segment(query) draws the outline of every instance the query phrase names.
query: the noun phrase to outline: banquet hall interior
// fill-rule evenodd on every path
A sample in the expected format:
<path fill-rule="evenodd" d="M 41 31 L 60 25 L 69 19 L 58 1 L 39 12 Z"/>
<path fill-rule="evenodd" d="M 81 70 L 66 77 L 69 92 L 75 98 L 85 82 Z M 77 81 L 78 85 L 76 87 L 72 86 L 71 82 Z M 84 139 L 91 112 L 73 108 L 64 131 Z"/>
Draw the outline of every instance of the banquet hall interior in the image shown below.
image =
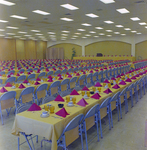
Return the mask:
<path fill-rule="evenodd" d="M 147 88 L 147 20 L 147 0 L 72 0 L 37 0 L 0 0 L 0 100 L 0 150 L 60 150 L 64 149 L 71 150 L 147 150 L 147 104 L 146 100 Z"/>

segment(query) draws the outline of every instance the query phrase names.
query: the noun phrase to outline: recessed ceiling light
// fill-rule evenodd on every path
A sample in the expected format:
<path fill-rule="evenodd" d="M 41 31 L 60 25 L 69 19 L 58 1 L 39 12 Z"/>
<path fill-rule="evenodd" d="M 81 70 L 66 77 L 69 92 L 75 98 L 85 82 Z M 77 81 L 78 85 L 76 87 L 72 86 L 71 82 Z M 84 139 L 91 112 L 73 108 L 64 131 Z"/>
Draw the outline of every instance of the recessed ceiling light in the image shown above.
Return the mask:
<path fill-rule="evenodd" d="M 6 31 L 4 29 L 0 29 L 0 31 Z"/>
<path fill-rule="evenodd" d="M 91 26 L 91 24 L 85 23 L 84 23 L 80 25 L 87 26 Z"/>
<path fill-rule="evenodd" d="M 75 35 L 74 35 L 73 37 L 79 37 Z"/>
<path fill-rule="evenodd" d="M 124 26 L 120 25 L 116 25 L 116 27 L 120 27 L 119 28 Z"/>
<path fill-rule="evenodd" d="M 4 37 L 7 38 L 13 38 L 11 37 Z"/>
<path fill-rule="evenodd" d="M 91 33 L 95 33 L 97 32 L 91 31 L 88 32 Z"/>
<path fill-rule="evenodd" d="M 41 32 L 38 30 L 30 30 L 33 32 Z"/>
<path fill-rule="evenodd" d="M 85 36 L 92 36 L 90 34 L 86 34 Z"/>
<path fill-rule="evenodd" d="M 74 6 L 70 4 L 63 4 L 59 6 L 63 7 L 67 9 L 74 10 L 76 10 L 80 8 Z"/>
<path fill-rule="evenodd" d="M 27 34 L 27 32 L 20 31 L 17 33 Z"/>
<path fill-rule="evenodd" d="M 130 18 L 131 20 L 136 21 L 141 20 L 137 17 L 132 17 L 134 18 Z"/>
<path fill-rule="evenodd" d="M 23 36 L 28 36 L 28 37 L 32 35 L 25 35 Z"/>
<path fill-rule="evenodd" d="M 120 34 L 120 32 L 114 32 L 114 34 Z"/>
<path fill-rule="evenodd" d="M 106 4 L 115 3 L 115 1 L 113 0 L 99 0 L 102 2 Z"/>
<path fill-rule="evenodd" d="M 48 34 L 56 34 L 53 32 L 48 32 Z"/>
<path fill-rule="evenodd" d="M 119 13 L 124 14 L 126 13 L 130 13 L 127 9 L 123 8 L 119 9 L 116 9 Z"/>
<path fill-rule="evenodd" d="M 7 33 L 5 34 L 11 35 L 15 35 L 15 33 Z"/>
<path fill-rule="evenodd" d="M 43 15 L 50 15 L 50 13 L 40 10 L 36 10 L 32 11 L 32 12 Z"/>
<path fill-rule="evenodd" d="M 12 6 L 16 4 L 5 0 L 0 0 L 0 4 L 7 5 L 8 6 Z"/>
<path fill-rule="evenodd" d="M 0 36 L 4 36 L 6 35 L 0 34 Z"/>
<path fill-rule="evenodd" d="M 63 36 L 68 36 L 68 34 L 60 34 Z"/>
<path fill-rule="evenodd" d="M 112 32 L 112 30 L 105 30 L 108 32 Z"/>
<path fill-rule="evenodd" d="M 88 38 L 86 37 L 81 37 L 84 38 Z"/>
<path fill-rule="evenodd" d="M 27 17 L 20 16 L 16 15 L 12 15 L 9 17 L 20 19 L 27 19 Z"/>
<path fill-rule="evenodd" d="M 85 29 L 76 29 L 79 31 L 85 31 Z"/>
<path fill-rule="evenodd" d="M 49 37 L 56 37 L 56 35 L 49 35 Z"/>
<path fill-rule="evenodd" d="M 77 39 L 75 38 L 70 38 L 73 39 Z"/>
<path fill-rule="evenodd" d="M 60 20 L 67 21 L 73 21 L 73 19 L 67 18 L 60 18 Z"/>
<path fill-rule="evenodd" d="M 6 28 L 13 29 L 18 29 L 18 27 L 7 26 Z"/>
<path fill-rule="evenodd" d="M 99 35 L 106 35 L 103 33 L 99 33 Z"/>
<path fill-rule="evenodd" d="M 101 27 L 94 27 L 97 29 L 104 29 Z"/>
<path fill-rule="evenodd" d="M 129 28 L 124 28 L 124 30 L 132 30 Z"/>
<path fill-rule="evenodd" d="M 44 35 L 39 33 L 38 33 L 35 35 Z"/>
<path fill-rule="evenodd" d="M 109 20 L 107 21 L 103 21 L 108 24 L 112 24 L 115 23 Z"/>
<path fill-rule="evenodd" d="M 5 23 L 9 22 L 5 20 L 0 20 L 0 22 Z"/>
<path fill-rule="evenodd" d="M 80 35 L 82 33 L 76 33 L 74 34 Z"/>
<path fill-rule="evenodd" d="M 106 36 L 111 37 L 113 35 L 108 35 Z"/>
<path fill-rule="evenodd" d="M 66 30 L 60 32 L 68 33 L 71 31 L 64 31 Z"/>
<path fill-rule="evenodd" d="M 142 25 L 146 25 L 146 23 L 144 22 L 142 22 L 138 24 Z"/>
<path fill-rule="evenodd" d="M 22 36 L 15 36 L 13 37 L 19 38 Z"/>
<path fill-rule="evenodd" d="M 127 34 L 122 34 L 120 35 L 125 36 Z"/>
<path fill-rule="evenodd" d="M 131 31 L 132 33 L 136 33 L 138 31 Z"/>
<path fill-rule="evenodd" d="M 135 33 L 138 34 L 143 34 L 141 33 Z"/>
<path fill-rule="evenodd" d="M 99 17 L 99 16 L 92 13 L 88 14 L 84 14 L 87 16 L 92 18 L 96 18 Z"/>
<path fill-rule="evenodd" d="M 98 37 L 100 36 L 93 36 L 97 38 Z"/>

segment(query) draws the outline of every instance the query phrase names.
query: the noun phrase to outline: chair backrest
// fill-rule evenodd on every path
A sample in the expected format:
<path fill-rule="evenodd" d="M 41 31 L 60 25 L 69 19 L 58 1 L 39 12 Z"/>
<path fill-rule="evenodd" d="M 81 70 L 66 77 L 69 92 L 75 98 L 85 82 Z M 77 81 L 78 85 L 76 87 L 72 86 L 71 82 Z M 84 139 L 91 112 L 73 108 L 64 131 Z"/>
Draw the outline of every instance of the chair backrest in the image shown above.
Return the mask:
<path fill-rule="evenodd" d="M 27 110 L 31 107 L 32 104 L 23 104 L 17 108 L 16 112 L 17 114 Z"/>
<path fill-rule="evenodd" d="M 18 77 L 17 80 L 18 81 L 24 81 L 26 79 L 26 75 L 22 75 Z"/>
<path fill-rule="evenodd" d="M 44 77 L 46 73 L 47 72 L 42 72 L 37 76 L 40 77 Z"/>
<path fill-rule="evenodd" d="M 49 102 L 55 100 L 55 97 L 53 96 L 49 96 L 45 97 L 42 101 L 42 104 L 48 103 Z"/>
<path fill-rule="evenodd" d="M 47 90 L 48 85 L 46 84 L 42 84 L 36 89 L 36 93 L 38 91 Z"/>
<path fill-rule="evenodd" d="M 87 117 L 88 118 L 95 115 L 98 111 L 99 107 L 99 104 L 97 104 L 93 106 L 86 114 L 84 118 L 84 121 Z"/>
<path fill-rule="evenodd" d="M 33 69 L 30 68 L 26 70 L 28 71 L 26 72 L 29 72 Z"/>
<path fill-rule="evenodd" d="M 36 70 L 37 72 L 38 68 L 34 68 L 33 70 L 35 71 Z"/>
<path fill-rule="evenodd" d="M 111 98 L 111 102 L 114 101 L 115 101 L 119 99 L 120 92 L 118 92 Z"/>
<path fill-rule="evenodd" d="M 60 81 L 56 81 L 52 83 L 49 89 L 50 93 L 50 95 L 54 95 L 54 94 L 58 93 L 60 86 Z"/>
<path fill-rule="evenodd" d="M 0 74 L 1 75 L 5 74 L 5 72 L 3 71 L 1 71 Z"/>
<path fill-rule="evenodd" d="M 112 97 L 109 97 L 105 99 L 100 106 L 100 109 L 106 107 L 110 104 L 111 98 Z"/>
<path fill-rule="evenodd" d="M 125 95 L 128 88 L 127 86 L 126 88 L 121 91 L 120 96 Z"/>
<path fill-rule="evenodd" d="M 60 72 L 63 74 L 67 72 L 67 69 L 64 69 Z"/>
<path fill-rule="evenodd" d="M 10 83 L 14 83 L 16 81 L 16 77 L 10 77 L 6 80 L 5 84 L 9 82 Z"/>
<path fill-rule="evenodd" d="M 43 70 L 44 68 L 45 67 L 40 67 L 40 70 Z"/>
<path fill-rule="evenodd" d="M 27 80 L 31 79 L 35 79 L 35 74 L 30 74 L 27 79 Z"/>
<path fill-rule="evenodd" d="M 56 70 L 58 71 L 55 71 L 54 75 L 56 75 L 61 73 L 61 70 Z"/>
<path fill-rule="evenodd" d="M 66 71 L 68 72 L 72 72 L 72 68 L 70 68 Z"/>
<path fill-rule="evenodd" d="M 53 75 L 53 71 L 49 71 L 46 76 Z"/>
<path fill-rule="evenodd" d="M 7 73 L 8 75 L 12 73 L 14 74 L 15 72 L 16 71 L 12 70 Z"/>
<path fill-rule="evenodd" d="M 19 72 L 24 72 L 26 70 L 22 68 L 22 69 L 19 70 Z"/>
<path fill-rule="evenodd" d="M 81 80 L 86 79 L 86 75 L 84 74 L 85 75 L 81 75 L 79 78 L 79 80 Z"/>

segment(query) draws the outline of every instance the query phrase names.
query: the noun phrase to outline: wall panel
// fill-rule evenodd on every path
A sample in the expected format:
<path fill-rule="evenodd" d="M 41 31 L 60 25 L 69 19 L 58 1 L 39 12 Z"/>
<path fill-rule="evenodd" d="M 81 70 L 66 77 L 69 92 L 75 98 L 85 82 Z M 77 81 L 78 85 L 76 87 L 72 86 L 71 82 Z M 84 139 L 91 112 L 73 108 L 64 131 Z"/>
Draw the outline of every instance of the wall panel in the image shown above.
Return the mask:
<path fill-rule="evenodd" d="M 25 42 L 26 41 L 17 39 L 16 42 L 16 50 L 17 60 L 25 59 Z"/>
<path fill-rule="evenodd" d="M 47 44 L 46 43 L 48 42 L 40 41 L 38 42 L 36 42 L 36 47 L 37 55 L 37 59 L 45 59 L 45 55 L 43 54 L 46 54 L 46 48 Z"/>

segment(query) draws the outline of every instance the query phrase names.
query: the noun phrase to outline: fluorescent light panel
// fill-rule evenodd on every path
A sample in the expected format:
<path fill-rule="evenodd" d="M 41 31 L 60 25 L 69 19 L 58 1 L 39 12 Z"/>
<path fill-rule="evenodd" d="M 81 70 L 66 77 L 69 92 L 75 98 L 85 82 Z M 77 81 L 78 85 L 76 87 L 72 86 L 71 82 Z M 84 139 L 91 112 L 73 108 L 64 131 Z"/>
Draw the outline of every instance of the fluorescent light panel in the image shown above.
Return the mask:
<path fill-rule="evenodd" d="M 136 33 L 138 31 L 131 31 L 132 33 Z"/>
<path fill-rule="evenodd" d="M 0 20 L 0 22 L 5 23 L 9 22 L 5 20 Z"/>
<path fill-rule="evenodd" d="M 84 23 L 80 25 L 87 26 L 91 26 L 91 24 L 85 23 Z"/>
<path fill-rule="evenodd" d="M 53 32 L 48 32 L 48 34 L 56 34 Z"/>
<path fill-rule="evenodd" d="M 38 30 L 30 30 L 33 32 L 41 32 Z"/>
<path fill-rule="evenodd" d="M 89 33 L 94 33 L 92 34 L 97 33 L 93 31 L 89 31 Z"/>
<path fill-rule="evenodd" d="M 68 33 L 71 31 L 64 31 L 66 30 L 60 32 Z"/>
<path fill-rule="evenodd" d="M 132 29 L 128 28 L 125 28 L 124 30 L 128 30 L 127 31 Z"/>
<path fill-rule="evenodd" d="M 145 22 L 141 22 L 138 24 L 142 25 L 146 25 L 146 23 Z"/>
<path fill-rule="evenodd" d="M 9 17 L 20 19 L 27 19 L 27 17 L 20 16 L 16 15 L 12 15 Z"/>
<path fill-rule="evenodd" d="M 74 6 L 70 4 L 62 4 L 64 5 L 60 5 L 60 6 L 70 10 L 76 10 L 80 8 Z"/>
<path fill-rule="evenodd" d="M 97 29 L 104 29 L 101 27 L 94 27 Z"/>
<path fill-rule="evenodd" d="M 132 17 L 134 18 L 130 18 L 131 20 L 136 21 L 141 20 L 137 17 Z"/>
<path fill-rule="evenodd" d="M 103 33 L 99 33 L 99 35 L 106 35 Z"/>
<path fill-rule="evenodd" d="M 0 34 L 0 36 L 4 36 L 6 35 Z"/>
<path fill-rule="evenodd" d="M 76 29 L 79 31 L 85 31 L 85 29 Z"/>
<path fill-rule="evenodd" d="M 98 37 L 100 36 L 93 36 L 97 38 Z"/>
<path fill-rule="evenodd" d="M 0 29 L 0 31 L 6 31 L 4 29 Z"/>
<path fill-rule="evenodd" d="M 106 4 L 115 3 L 115 1 L 113 0 L 99 0 L 102 2 Z"/>
<path fill-rule="evenodd" d="M 50 15 L 50 13 L 40 10 L 36 10 L 32 11 L 32 12 L 43 15 Z"/>
<path fill-rule="evenodd" d="M 60 20 L 67 21 L 73 21 L 73 19 L 67 18 L 60 18 Z"/>
<path fill-rule="evenodd" d="M 103 21 L 108 24 L 112 24 L 115 23 L 109 20 L 107 21 Z"/>
<path fill-rule="evenodd" d="M 18 27 L 7 26 L 6 28 L 13 29 L 18 29 Z"/>
<path fill-rule="evenodd" d="M 5 0 L 0 0 L 0 4 L 7 5 L 8 6 L 12 6 L 16 4 Z"/>
<path fill-rule="evenodd" d="M 74 34 L 80 35 L 82 33 L 76 33 Z"/>
<path fill-rule="evenodd" d="M 15 33 L 7 33 L 5 34 L 11 35 L 15 35 Z"/>
<path fill-rule="evenodd" d="M 38 33 L 35 35 L 44 35 L 39 33 Z"/>
<path fill-rule="evenodd" d="M 116 27 L 120 28 L 124 26 L 121 25 L 116 25 Z"/>
<path fill-rule="evenodd" d="M 99 16 L 92 13 L 88 14 L 84 14 L 87 16 L 92 18 L 96 18 L 99 17 Z"/>
<path fill-rule="evenodd" d="M 108 32 L 112 32 L 112 30 L 105 30 Z"/>
<path fill-rule="evenodd" d="M 125 8 L 120 8 L 122 9 L 116 9 L 119 13 L 123 14 L 127 13 L 131 13 Z"/>
<path fill-rule="evenodd" d="M 27 34 L 27 32 L 20 31 L 17 33 Z"/>

